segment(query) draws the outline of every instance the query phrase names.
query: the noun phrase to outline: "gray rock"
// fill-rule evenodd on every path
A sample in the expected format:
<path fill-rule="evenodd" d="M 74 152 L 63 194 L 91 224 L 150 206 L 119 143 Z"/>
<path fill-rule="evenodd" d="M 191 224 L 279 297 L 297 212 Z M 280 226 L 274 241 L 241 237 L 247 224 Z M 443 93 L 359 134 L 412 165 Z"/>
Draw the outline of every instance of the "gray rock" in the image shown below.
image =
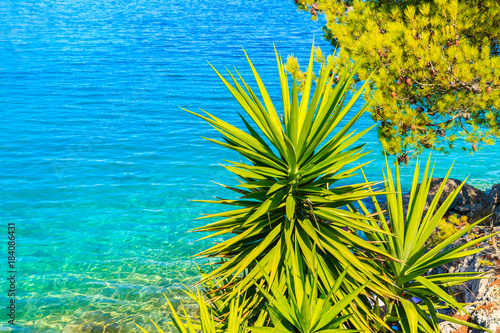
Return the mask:
<path fill-rule="evenodd" d="M 439 324 L 439 327 L 442 333 L 466 333 L 468 332 L 468 328 L 462 325 L 450 322 L 443 322 Z M 469 316 L 465 314 L 461 315 L 457 314 L 457 315 L 453 316 L 458 319 L 466 321 L 470 321 L 470 317 Z"/>
<path fill-rule="evenodd" d="M 480 203 L 486 200 L 488 197 L 485 192 L 467 184 L 465 184 L 449 208 L 452 209 L 457 206 L 471 205 Z M 462 182 L 456 179 L 451 179 L 449 178 L 446 183 L 443 190 L 439 200 L 439 205 L 441 205 L 449 196 Z M 428 204 L 432 201 L 437 193 L 444 179 L 442 178 L 432 178 L 429 190 L 429 194 L 427 200 Z"/>
<path fill-rule="evenodd" d="M 487 202 L 487 206 L 489 209 L 489 214 L 491 214 L 490 221 L 490 225 L 500 225 L 500 184 L 496 184 L 492 187 L 491 191 L 488 194 Z"/>
<path fill-rule="evenodd" d="M 450 206 L 449 211 L 450 212 L 458 213 L 460 215 L 466 215 L 469 219 L 474 220 L 480 219 L 488 214 L 487 205 L 487 201 L 488 197 L 485 192 L 467 184 L 465 184 L 460 191 Z M 462 182 L 456 179 L 448 179 L 445 185 L 439 200 L 439 205 L 440 207 L 449 196 Z M 443 181 L 443 178 L 432 178 L 427 202 L 427 208 L 436 195 Z"/>
<path fill-rule="evenodd" d="M 462 315 L 464 319 L 496 332 L 498 328 L 500 333 L 500 275 L 498 275 L 500 271 L 500 237 L 495 236 L 482 242 L 479 246 L 485 249 L 476 254 L 459 259 L 446 266 L 443 266 L 429 273 L 434 274 L 449 272 L 484 272 L 484 276 L 492 278 L 469 281 L 466 285 L 453 286 L 452 290 L 459 302 L 472 303 L 465 308 L 471 314 L 470 318 L 464 314 L 457 314 L 457 316 Z M 459 333 L 476 332 L 485 332 L 487 331 L 469 330 L 462 326 L 448 322 L 444 322 L 439 324 L 443 333 L 450 333 L 455 332 Z M 473 232 L 480 236 L 490 233 L 492 229 L 485 227 L 476 227 Z M 453 244 L 453 247 L 461 245 L 471 240 L 469 237 L 462 237 Z M 495 227 L 493 232 L 500 232 L 500 227 Z"/>
<path fill-rule="evenodd" d="M 490 219 L 491 224 L 495 226 L 499 226 L 500 224 L 500 205 L 493 210 L 492 215 Z"/>
<path fill-rule="evenodd" d="M 470 311 L 473 315 L 473 319 L 477 324 L 490 330 L 493 332 L 498 332 L 500 329 L 500 285 L 496 285 L 488 289 L 481 301 L 474 304 L 470 306 Z M 484 330 L 473 330 L 474 333 L 485 332 Z"/>
<path fill-rule="evenodd" d="M 487 197 L 488 205 L 491 206 L 498 206 L 500 203 L 500 184 L 494 184 L 492 188 L 488 194 L 488 199 Z"/>
<path fill-rule="evenodd" d="M 456 260 L 446 266 L 442 266 L 430 273 L 434 274 L 460 272 L 484 272 L 484 276 L 489 277 L 494 277 L 500 270 L 500 247 L 496 244 L 500 242 L 500 237 L 495 236 L 480 243 L 478 247 L 484 248 L 481 252 Z M 456 286 L 452 287 L 453 292 L 456 293 L 457 300 L 461 302 L 470 303 L 482 298 L 491 282 L 491 279 L 482 279 L 480 280 L 473 280 L 464 285 Z M 481 237 L 486 235 L 491 232 L 490 228 L 484 227 L 477 227 L 473 229 L 473 233 Z M 460 246 L 472 240 L 469 235 L 465 235 L 454 242 L 453 247 Z M 494 227 L 493 232 L 500 232 L 500 227 Z"/>
<path fill-rule="evenodd" d="M 456 317 L 481 326 L 495 333 L 500 331 L 500 285 L 495 285 L 488 289 L 481 299 L 465 307 L 465 310 L 472 315 L 470 317 L 465 314 L 457 314 Z M 449 322 L 443 322 L 438 325 L 443 333 L 482 333 L 489 332 L 485 330 L 471 329 L 461 325 Z"/>

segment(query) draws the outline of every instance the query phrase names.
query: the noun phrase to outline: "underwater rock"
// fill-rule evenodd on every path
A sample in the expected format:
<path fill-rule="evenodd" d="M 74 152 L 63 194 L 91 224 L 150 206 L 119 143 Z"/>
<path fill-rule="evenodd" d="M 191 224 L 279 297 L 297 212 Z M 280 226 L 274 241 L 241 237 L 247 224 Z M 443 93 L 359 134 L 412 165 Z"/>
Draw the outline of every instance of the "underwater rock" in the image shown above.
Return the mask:
<path fill-rule="evenodd" d="M 177 308 L 177 312 L 182 313 L 183 313 L 182 307 L 183 305 L 185 309 L 189 316 L 200 316 L 200 308 L 198 304 L 196 303 L 189 303 L 187 304 L 179 305 Z"/>
<path fill-rule="evenodd" d="M 104 327 L 101 325 L 90 323 L 84 326 L 82 330 L 83 332 L 96 333 L 104 333 Z"/>

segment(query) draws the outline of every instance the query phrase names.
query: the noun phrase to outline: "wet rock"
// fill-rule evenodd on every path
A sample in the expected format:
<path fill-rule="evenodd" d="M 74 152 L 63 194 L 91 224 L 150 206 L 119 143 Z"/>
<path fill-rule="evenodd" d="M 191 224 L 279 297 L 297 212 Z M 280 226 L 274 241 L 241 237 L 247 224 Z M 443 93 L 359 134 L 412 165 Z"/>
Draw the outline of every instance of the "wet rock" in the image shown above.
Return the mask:
<path fill-rule="evenodd" d="M 492 188 L 488 194 L 488 204 L 491 205 L 491 206 L 500 204 L 500 184 L 494 184 Z"/>
<path fill-rule="evenodd" d="M 485 192 L 467 184 L 465 184 L 460 191 L 451 205 L 450 208 L 451 210 L 457 206 L 472 205 L 477 204 L 483 202 L 488 198 Z M 444 187 L 443 192 L 439 200 L 440 206 L 448 197 L 462 182 L 456 179 L 448 179 Z M 442 178 L 433 178 L 430 185 L 429 196 L 431 200 L 435 197 L 440 186 L 444 179 Z"/>
<path fill-rule="evenodd" d="M 82 332 L 97 333 L 104 333 L 104 327 L 101 325 L 90 323 L 88 324 L 87 324 L 83 327 Z"/>
<path fill-rule="evenodd" d="M 114 323 L 115 324 L 111 324 L 105 327 L 104 330 L 105 333 L 117 333 L 121 332 L 121 328 L 118 324 Z"/>
<path fill-rule="evenodd" d="M 99 325 L 95 325 L 97 326 L 93 326 L 90 332 L 91 333 L 104 333 L 104 327 Z"/>
<path fill-rule="evenodd" d="M 491 224 L 495 226 L 499 226 L 500 224 L 500 205 L 499 207 L 495 207 L 497 208 L 492 212 L 492 215 L 490 219 Z"/>
<path fill-rule="evenodd" d="M 166 296 L 168 297 L 168 301 L 171 303 L 174 308 L 176 308 L 180 307 L 182 303 L 181 300 L 178 299 L 171 296 Z M 163 305 L 164 307 L 169 309 L 169 307 L 166 302 Z M 165 299 L 166 298 L 163 298 L 163 302 Z"/>
<path fill-rule="evenodd" d="M 465 215 L 471 220 L 477 220 L 487 215 L 488 213 L 488 209 L 487 201 L 488 197 L 485 192 L 472 186 L 465 184 L 460 191 L 450 206 L 448 213 L 452 212 L 461 215 Z M 440 197 L 438 207 L 442 205 L 449 196 L 462 182 L 456 179 L 448 179 L 445 185 L 442 193 Z M 442 178 L 432 178 L 426 205 L 426 209 L 427 209 L 437 193 L 444 179 Z"/>
<path fill-rule="evenodd" d="M 489 207 L 489 214 L 491 214 L 490 220 L 490 224 L 493 225 L 500 225 L 500 184 L 495 184 L 492 188 L 490 192 L 488 194 L 487 203 L 487 207 Z"/>

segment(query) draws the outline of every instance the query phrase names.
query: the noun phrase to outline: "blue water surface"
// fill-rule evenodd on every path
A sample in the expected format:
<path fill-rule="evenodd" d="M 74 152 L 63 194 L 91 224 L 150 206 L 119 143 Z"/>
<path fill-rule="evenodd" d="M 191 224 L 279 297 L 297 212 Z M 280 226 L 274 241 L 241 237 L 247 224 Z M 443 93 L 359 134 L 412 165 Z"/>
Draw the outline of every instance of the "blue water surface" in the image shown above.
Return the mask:
<path fill-rule="evenodd" d="M 15 223 L 17 228 L 17 326 L 7 325 L 4 310 L 0 311 L 0 331 L 31 332 L 135 332 L 134 321 L 151 330 L 150 317 L 168 331 L 164 293 L 173 298 L 186 300 L 181 284 L 191 285 L 199 277 L 192 256 L 218 239 L 196 242 L 200 235 L 186 231 L 202 224 L 204 220 L 194 220 L 202 213 L 214 212 L 220 208 L 189 201 L 228 193 L 210 181 L 236 185 L 236 179 L 218 164 L 225 159 L 239 159 L 234 153 L 203 140 L 201 136 L 218 138 L 217 132 L 201 120 L 182 111 L 179 107 L 195 110 L 202 108 L 235 124 L 241 124 L 237 115 L 238 106 L 207 63 L 221 70 L 235 67 L 250 81 L 250 72 L 242 51 L 243 46 L 254 62 L 274 99 L 279 102 L 280 96 L 273 43 L 285 59 L 290 54 L 296 55 L 305 68 L 313 37 L 328 52 L 329 44 L 324 40 L 320 22 L 313 22 L 307 14 L 297 12 L 293 1 L 187 0 L 180 2 L 165 0 L 0 0 L 0 196 L 1 248 L 6 258 L 6 223 Z M 456 158 L 453 177 L 462 179 L 469 175 L 471 184 L 484 188 L 500 181 L 497 145 L 470 157 L 461 152 L 446 156 L 435 154 L 437 176 L 442 176 Z M 375 160 L 366 171 L 371 180 L 379 180 L 384 160 L 375 130 L 364 138 L 372 154 L 363 160 Z M 7 304 L 6 259 L 0 259 L 1 294 L 0 308 Z M 368 115 L 358 123 L 361 130 L 373 124 Z M 412 171 L 407 167 L 402 174 L 407 175 Z"/>

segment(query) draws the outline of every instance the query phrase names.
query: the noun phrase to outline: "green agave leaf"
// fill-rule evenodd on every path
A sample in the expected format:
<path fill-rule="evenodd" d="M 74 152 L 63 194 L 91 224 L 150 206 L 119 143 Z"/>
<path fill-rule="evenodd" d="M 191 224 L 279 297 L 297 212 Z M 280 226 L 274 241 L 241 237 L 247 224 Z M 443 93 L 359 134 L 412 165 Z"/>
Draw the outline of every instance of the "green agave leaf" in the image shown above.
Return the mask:
<path fill-rule="evenodd" d="M 413 178 L 407 214 L 403 212 L 402 187 L 398 165 L 394 177 L 386 158 L 386 170 L 384 174 L 388 221 L 382 212 L 376 198 L 372 194 L 372 199 L 377 212 L 371 215 L 360 201 L 360 210 L 366 215 L 375 216 L 377 220 L 366 219 L 366 223 L 379 227 L 386 232 L 366 232 L 372 246 L 381 248 L 389 253 L 395 260 L 380 260 L 375 251 L 360 251 L 361 246 L 355 247 L 365 259 L 366 263 L 380 273 L 372 276 L 386 278 L 397 288 L 392 288 L 393 296 L 379 296 L 391 311 L 396 311 L 399 319 L 392 318 L 394 313 L 388 313 L 385 319 L 388 323 L 399 321 L 404 332 L 434 332 L 438 330 L 438 316 L 435 310 L 450 307 L 464 311 L 463 305 L 444 290 L 450 286 L 460 284 L 470 280 L 484 278 L 473 274 L 444 274 L 425 276 L 430 269 L 462 257 L 479 252 L 481 249 L 467 249 L 487 239 L 489 235 L 443 252 L 445 248 L 478 224 L 472 225 L 443 241 L 434 248 L 430 248 L 428 241 L 439 221 L 443 216 L 460 190 L 460 187 L 451 193 L 437 209 L 438 201 L 450 172 L 446 176 L 427 212 L 423 214 L 433 174 L 428 157 L 421 181 L 419 175 L 420 165 L 417 160 Z M 401 293 L 419 297 L 425 306 L 401 298 Z M 445 302 L 447 306 L 441 306 L 439 302 Z"/>
<path fill-rule="evenodd" d="M 311 51 L 306 79 L 302 93 L 302 97 L 300 105 L 298 111 L 298 130 L 299 128 L 298 134 L 296 138 L 294 138 L 294 142 L 296 146 L 302 146 L 302 143 L 299 142 L 299 138 L 300 134 L 304 127 L 304 123 L 307 116 L 307 112 L 310 98 L 310 94 L 312 86 L 313 70 L 314 48 L 314 41 L 313 43 Z"/>
<path fill-rule="evenodd" d="M 217 144 L 223 147 L 228 148 L 237 152 L 241 154 L 245 157 L 249 159 L 250 161 L 254 161 L 257 163 L 261 163 L 267 165 L 276 167 L 278 169 L 282 169 L 282 166 L 278 164 L 271 159 L 264 155 L 256 153 L 248 149 L 243 148 L 235 145 L 233 145 L 208 138 L 202 137 L 205 139 L 212 142 Z"/>
<path fill-rule="evenodd" d="M 415 280 L 420 283 L 442 299 L 444 301 L 450 305 L 466 313 L 467 313 L 465 309 L 452 297 L 445 292 L 440 288 L 433 283 L 422 276 L 418 276 Z"/>
<path fill-rule="evenodd" d="M 185 327 L 182 321 L 178 315 L 175 309 L 167 298 L 165 297 L 169 306 L 169 307 L 172 312 L 171 318 L 177 330 L 182 333 L 187 333 L 188 331 Z"/>
<path fill-rule="evenodd" d="M 290 194 L 289 194 L 286 200 L 286 214 L 288 219 L 292 219 L 294 218 L 296 202 L 294 196 Z"/>
<path fill-rule="evenodd" d="M 257 83 L 263 99 L 267 110 L 276 128 L 281 128 L 281 123 L 279 119 L 279 117 L 276 111 L 269 95 L 257 71 L 253 65 L 245 50 L 243 50 L 247 59 L 248 62 L 252 70 L 254 76 Z"/>
<path fill-rule="evenodd" d="M 354 333 L 355 332 L 362 332 L 357 330 L 339 329 L 330 329 L 326 330 L 319 331 L 316 333 L 335 333 L 342 332 L 346 333 L 350 332 Z"/>
<path fill-rule="evenodd" d="M 245 98 L 251 98 L 254 104 L 253 103 L 254 112 L 261 115 L 261 116 L 267 125 L 269 130 L 269 134 L 268 137 L 275 146 L 278 151 L 283 155 L 285 149 L 284 145 L 283 140 L 284 135 L 282 126 L 277 115 L 275 111 L 271 111 L 271 116 L 266 110 L 266 109 L 259 100 L 257 96 L 250 87 L 244 80 L 237 71 L 238 75 L 246 90 L 250 96 Z M 264 98 L 269 98 L 266 92 L 262 93 Z M 231 75 L 236 85 L 237 83 L 233 76 Z M 259 89 L 262 83 L 260 80 Z"/>
<path fill-rule="evenodd" d="M 287 177 L 287 173 L 283 171 L 263 166 L 258 166 L 250 165 L 243 163 L 235 162 L 227 160 L 224 161 L 231 163 L 233 168 L 234 167 L 250 171 L 251 172 L 274 178 L 283 178 Z"/>
<path fill-rule="evenodd" d="M 235 84 L 236 88 L 235 88 L 211 65 L 210 65 L 231 93 L 239 103 L 245 111 L 252 119 L 263 132 L 270 141 L 273 142 L 274 138 L 271 133 L 271 129 L 269 127 L 267 119 L 261 113 L 259 109 L 251 99 L 244 91 L 233 76 L 231 75 Z"/>
<path fill-rule="evenodd" d="M 302 124 L 300 136 L 298 142 L 298 150 L 299 156 L 303 152 L 307 145 L 308 138 L 311 133 L 312 128 L 315 123 L 315 119 L 317 116 L 315 111 L 318 107 L 319 102 L 323 99 L 326 99 L 327 96 L 323 97 L 326 89 L 332 85 L 333 79 L 333 75 L 329 80 L 328 84 L 325 84 L 328 78 L 325 74 L 319 78 L 319 79 L 316 85 L 317 88 L 315 90 L 307 111 L 306 116 Z M 333 62 L 328 65 L 325 72 L 330 72 L 333 66 Z M 306 95 L 303 95 L 302 101 L 305 101 L 304 96 Z"/>
<path fill-rule="evenodd" d="M 445 248 L 464 235 L 479 224 L 485 220 L 482 219 L 472 224 L 471 224 L 443 241 L 424 255 L 419 257 L 413 265 L 417 267 L 430 260 L 437 260 L 436 256 Z M 460 249 L 465 249 L 470 247 L 480 242 L 485 239 L 476 239 L 461 246 Z M 455 249 L 451 249 L 441 254 L 437 257 L 445 257 L 449 254 L 456 252 L 456 247 Z"/>
<path fill-rule="evenodd" d="M 322 317 L 321 321 L 317 324 L 318 328 L 324 328 L 328 323 L 332 321 L 334 317 L 338 315 L 359 293 L 361 293 L 370 282 L 368 282 L 363 285 L 348 295 L 337 303 L 325 313 Z"/>
<path fill-rule="evenodd" d="M 268 144 L 265 141 L 258 133 L 247 121 L 238 111 L 238 114 L 244 123 L 247 129 L 254 138 L 258 140 L 267 151 L 273 156 L 275 156 Z M 279 164 L 281 161 L 277 158 L 276 158 Z"/>
<path fill-rule="evenodd" d="M 417 333 L 418 323 L 418 313 L 411 302 L 404 299 L 400 301 L 404 310 L 404 313 L 398 313 L 401 320 L 402 327 L 404 332 L 413 333 Z M 400 308 L 397 309 L 400 310 Z"/>
<path fill-rule="evenodd" d="M 291 333 L 291 331 L 284 328 L 274 327 L 251 327 L 248 329 L 252 332 L 261 333 L 269 333 L 267 332 L 276 333 Z"/>

